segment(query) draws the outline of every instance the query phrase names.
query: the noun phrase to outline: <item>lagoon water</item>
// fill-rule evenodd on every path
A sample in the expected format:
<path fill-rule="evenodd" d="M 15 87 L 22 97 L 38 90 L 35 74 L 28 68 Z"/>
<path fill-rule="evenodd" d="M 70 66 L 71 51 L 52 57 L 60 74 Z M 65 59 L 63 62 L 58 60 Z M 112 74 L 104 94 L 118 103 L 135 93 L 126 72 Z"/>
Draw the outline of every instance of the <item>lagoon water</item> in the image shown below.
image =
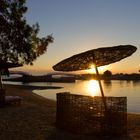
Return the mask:
<path fill-rule="evenodd" d="M 120 80 L 104 81 L 103 79 L 102 83 L 104 91 L 105 96 L 126 96 L 127 98 L 127 109 L 129 113 L 140 113 L 140 81 L 130 81 Z M 27 85 L 45 86 L 59 86 L 64 88 L 58 89 L 54 89 L 38 90 L 34 90 L 33 92 L 43 97 L 51 99 L 56 100 L 56 93 L 63 92 L 70 92 L 74 94 L 78 94 L 96 96 L 101 96 L 100 91 L 98 83 L 96 80 L 91 80 L 83 81 L 79 80 L 75 82 L 77 83 L 44 83 L 46 82 L 40 83 L 30 83 Z"/>
<path fill-rule="evenodd" d="M 128 112 L 133 113 L 140 113 L 140 81 L 127 81 L 114 80 L 110 81 L 102 81 L 102 83 L 104 91 L 105 96 L 117 96 L 115 97 L 122 96 L 126 96 L 127 98 L 127 106 Z M 50 99 L 56 100 L 56 93 L 63 92 L 70 92 L 76 94 L 88 95 L 95 96 L 101 96 L 100 91 L 98 83 L 96 80 L 91 80 L 87 81 L 76 81 L 76 83 L 38 83 L 39 85 L 59 86 L 64 87 L 60 89 L 56 89 L 38 90 L 34 90 L 35 94 L 36 92 L 37 94 Z M 37 83 L 34 84 L 35 86 Z"/>

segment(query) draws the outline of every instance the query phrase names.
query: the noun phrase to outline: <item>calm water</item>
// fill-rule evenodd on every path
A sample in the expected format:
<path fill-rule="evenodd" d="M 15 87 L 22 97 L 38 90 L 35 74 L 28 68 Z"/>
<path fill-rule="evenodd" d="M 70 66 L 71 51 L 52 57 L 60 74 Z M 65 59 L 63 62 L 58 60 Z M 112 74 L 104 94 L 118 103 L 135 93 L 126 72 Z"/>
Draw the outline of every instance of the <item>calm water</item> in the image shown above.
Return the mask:
<path fill-rule="evenodd" d="M 126 96 L 127 98 L 127 104 L 128 112 L 131 112 L 140 113 L 140 81 L 124 81 L 115 80 L 108 82 L 102 81 L 103 88 L 104 90 L 105 96 Z M 39 85 L 60 86 L 65 88 L 60 89 L 34 90 L 35 94 L 36 92 L 37 94 L 50 99 L 56 100 L 56 93 L 63 92 L 70 92 L 75 94 L 79 94 L 95 96 L 101 95 L 98 83 L 96 80 L 92 80 L 88 81 L 76 81 L 76 83 L 37 83 L 39 84 L 35 83 L 34 85 Z"/>
<path fill-rule="evenodd" d="M 105 96 L 126 96 L 127 98 L 127 104 L 128 112 L 135 113 L 140 113 L 140 81 L 126 81 L 115 80 L 108 82 L 102 81 L 103 88 L 104 90 Z M 98 82 L 95 80 L 91 80 L 89 81 L 76 81 L 76 83 L 31 83 L 28 85 L 45 86 L 60 86 L 64 88 L 60 89 L 56 89 L 38 90 L 34 90 L 33 92 L 46 98 L 56 100 L 56 93 L 63 92 L 70 92 L 75 94 L 79 94 L 95 96 L 101 95 L 100 92 Z M 17 84 L 16 82 L 15 84 Z M 19 82 L 18 84 L 20 84 Z"/>

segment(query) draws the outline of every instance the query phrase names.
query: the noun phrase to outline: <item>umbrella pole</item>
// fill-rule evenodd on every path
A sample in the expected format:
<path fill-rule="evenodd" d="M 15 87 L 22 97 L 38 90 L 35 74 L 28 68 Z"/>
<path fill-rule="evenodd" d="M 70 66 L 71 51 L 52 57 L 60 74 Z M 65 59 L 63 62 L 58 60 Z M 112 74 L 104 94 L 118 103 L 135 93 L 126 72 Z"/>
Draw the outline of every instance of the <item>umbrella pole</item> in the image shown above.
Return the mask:
<path fill-rule="evenodd" d="M 2 89 L 3 88 L 2 83 L 1 72 L 0 70 L 0 89 Z"/>
<path fill-rule="evenodd" d="M 97 66 L 95 66 L 95 68 L 96 72 L 99 85 L 102 97 L 104 106 L 105 108 L 105 112 L 107 110 L 106 103 L 106 99 L 105 99 L 103 90 L 101 82 L 100 77 Z"/>

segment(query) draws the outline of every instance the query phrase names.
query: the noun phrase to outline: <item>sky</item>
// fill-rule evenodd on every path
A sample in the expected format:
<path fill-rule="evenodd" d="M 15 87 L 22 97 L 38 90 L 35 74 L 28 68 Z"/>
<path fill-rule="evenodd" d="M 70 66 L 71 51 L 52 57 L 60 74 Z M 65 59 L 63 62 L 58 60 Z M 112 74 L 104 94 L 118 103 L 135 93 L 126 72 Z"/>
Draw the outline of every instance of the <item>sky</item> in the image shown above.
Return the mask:
<path fill-rule="evenodd" d="M 27 72 L 36 73 L 46 73 L 52 71 L 52 66 L 64 59 L 76 54 L 92 49 L 103 47 L 108 47 L 120 45 L 125 45 L 130 44 L 136 46 L 138 49 L 132 56 L 124 59 L 118 62 L 99 68 L 101 73 L 105 71 L 105 70 L 109 70 L 113 73 L 138 73 L 138 70 L 140 70 L 140 18 L 140 0 L 79 0 L 27 0 L 26 5 L 29 8 L 25 16 L 28 24 L 32 25 L 38 22 L 40 26 L 40 31 L 38 36 L 43 37 L 51 34 L 54 38 L 54 43 L 50 44 L 46 53 L 40 57 L 35 61 L 33 66 L 25 66 L 16 70 L 22 70 Z"/>

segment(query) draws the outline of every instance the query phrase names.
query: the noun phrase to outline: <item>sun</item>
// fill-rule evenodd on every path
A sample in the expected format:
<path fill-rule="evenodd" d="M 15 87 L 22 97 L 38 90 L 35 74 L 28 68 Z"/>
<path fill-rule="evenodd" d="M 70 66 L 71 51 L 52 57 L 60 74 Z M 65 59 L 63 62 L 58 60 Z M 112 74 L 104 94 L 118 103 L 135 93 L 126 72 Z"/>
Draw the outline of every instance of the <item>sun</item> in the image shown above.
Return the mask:
<path fill-rule="evenodd" d="M 89 66 L 91 67 L 89 68 L 94 69 L 95 67 L 95 65 L 93 64 Z"/>
<path fill-rule="evenodd" d="M 91 74 L 95 73 L 95 65 L 93 64 L 91 64 L 89 68 L 91 69 L 85 70 L 87 73 L 91 73 Z"/>
<path fill-rule="evenodd" d="M 93 64 L 92 63 L 89 67 L 90 69 L 84 71 L 87 73 L 92 74 L 96 73 L 95 69 L 95 65 Z M 98 69 L 100 73 L 100 74 L 104 73 L 104 70 L 105 72 L 108 68 L 108 66 L 100 66 L 102 67 L 98 67 Z"/>

